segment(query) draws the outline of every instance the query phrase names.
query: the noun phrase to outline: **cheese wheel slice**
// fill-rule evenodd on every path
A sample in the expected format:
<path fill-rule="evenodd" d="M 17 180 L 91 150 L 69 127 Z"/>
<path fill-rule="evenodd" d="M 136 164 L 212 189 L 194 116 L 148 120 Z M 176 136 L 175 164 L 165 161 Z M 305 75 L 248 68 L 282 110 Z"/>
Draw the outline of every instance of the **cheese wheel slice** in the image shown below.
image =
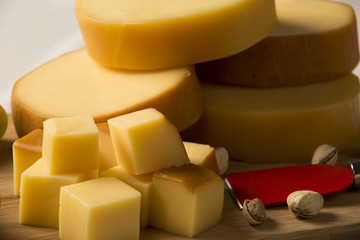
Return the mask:
<path fill-rule="evenodd" d="M 75 10 L 80 29 L 87 49 L 91 57 L 101 64 L 107 66 L 128 69 L 158 69 L 182 66 L 229 56 L 239 52 L 253 45 L 268 35 L 276 23 L 276 17 L 274 0 L 187 0 L 174 0 L 170 1 L 154 0 L 150 1 L 144 0 L 76 0 Z"/>
<path fill-rule="evenodd" d="M 202 90 L 192 66 L 160 71 L 125 71 L 101 67 L 89 57 L 84 48 L 61 56 L 41 66 L 17 81 L 13 88 L 11 100 L 12 113 L 17 134 L 23 136 L 35 129 L 42 128 L 42 122 L 49 118 L 88 114 L 92 115 L 96 123 L 106 122 L 110 118 L 126 113 L 151 107 L 156 109 L 166 116 L 180 131 L 186 128 L 198 120 L 202 112 Z"/>
<path fill-rule="evenodd" d="M 283 162 L 311 160 L 312 154 L 319 145 L 324 144 L 332 145 L 340 151 L 353 147 L 359 140 L 360 118 L 359 95 L 359 81 L 357 77 L 351 74 L 339 79 L 315 84 L 294 87 L 274 88 L 255 88 L 233 87 L 223 85 L 203 84 L 205 99 L 205 110 L 200 120 L 194 125 L 182 133 L 184 139 L 209 144 L 213 146 L 223 146 L 228 150 L 230 159 L 254 162 Z"/>
<path fill-rule="evenodd" d="M 258 87 L 269 87 L 292 86 L 325 81 L 338 78 L 351 72 L 359 62 L 359 53 L 358 38 L 355 13 L 352 7 L 346 4 L 337 2 L 320 0 L 276 0 L 276 6 L 279 22 L 268 37 L 245 51 L 230 57 L 197 65 L 196 68 L 199 79 L 208 82 Z"/>

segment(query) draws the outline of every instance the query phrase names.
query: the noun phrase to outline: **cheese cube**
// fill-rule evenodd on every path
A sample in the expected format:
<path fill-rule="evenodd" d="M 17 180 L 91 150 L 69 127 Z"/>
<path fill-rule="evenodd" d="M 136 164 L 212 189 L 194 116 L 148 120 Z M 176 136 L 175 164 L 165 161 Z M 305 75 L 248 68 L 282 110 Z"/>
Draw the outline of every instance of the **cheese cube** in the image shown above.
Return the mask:
<path fill-rule="evenodd" d="M 99 172 L 115 166 L 117 165 L 114 148 L 110 134 L 110 131 L 107 123 L 103 123 L 101 124 L 97 124 L 97 125 L 99 132 L 98 131 L 99 139 Z"/>
<path fill-rule="evenodd" d="M 141 197 L 140 226 L 141 228 L 145 228 L 149 225 L 150 207 L 151 194 L 152 180 L 152 173 L 145 174 L 139 175 L 135 175 L 130 173 L 119 166 L 115 166 L 104 171 L 100 173 L 100 177 L 115 177 L 119 179 L 137 190 L 141 193 Z"/>
<path fill-rule="evenodd" d="M 81 240 L 127 239 L 125 240 L 139 239 L 140 229 L 139 225 L 140 211 L 140 202 L 141 194 L 136 190 L 119 180 L 113 177 L 105 177 L 67 186 L 61 188 L 60 201 L 60 220 L 59 231 L 60 239 L 65 240 Z"/>
<path fill-rule="evenodd" d="M 219 173 L 219 170 L 215 153 L 215 149 L 209 145 L 183 141 L 184 145 L 190 161 L 190 163 L 203 167 L 210 169 L 216 172 L 217 173 Z"/>
<path fill-rule="evenodd" d="M 42 154 L 42 143 L 43 129 L 36 129 L 23 137 L 16 140 L 12 146 L 13 150 L 13 168 L 14 190 L 14 195 L 19 197 L 20 193 L 20 188 L 21 176 L 22 172 L 28 168 L 41 158 Z"/>
<path fill-rule="evenodd" d="M 135 175 L 147 173 L 163 168 L 174 166 L 181 166 L 189 162 L 189 160 L 179 133 L 175 126 L 169 121 L 158 111 L 152 108 L 150 108 L 119 116 L 108 120 L 111 135 L 115 149 L 116 158 L 119 165 Z"/>
<path fill-rule="evenodd" d="M 224 184 L 222 179 L 214 171 L 192 164 L 188 164 L 181 167 L 174 167 L 160 170 L 155 172 L 153 176 L 153 189 L 151 203 L 151 213 L 150 222 L 151 226 L 161 229 L 165 231 L 181 235 L 187 237 L 193 237 L 219 222 L 222 215 L 224 191 Z"/>
<path fill-rule="evenodd" d="M 30 167 L 22 173 L 21 180 L 21 193 L 19 213 L 19 222 L 22 224 L 26 224 L 47 227 L 58 228 L 59 218 L 59 200 L 60 188 L 63 186 L 68 185 L 95 178 L 99 175 L 97 170 L 91 170 L 83 172 L 64 174 L 60 174 L 56 175 L 50 174 L 46 164 L 45 159 L 41 158 Z"/>
<path fill-rule="evenodd" d="M 98 130 L 93 119 L 90 115 L 82 115 L 80 116 L 57 118 L 51 118 L 43 122 L 44 131 L 43 142 L 43 156 L 51 173 L 58 173 L 84 171 L 98 168 L 99 157 Z"/>

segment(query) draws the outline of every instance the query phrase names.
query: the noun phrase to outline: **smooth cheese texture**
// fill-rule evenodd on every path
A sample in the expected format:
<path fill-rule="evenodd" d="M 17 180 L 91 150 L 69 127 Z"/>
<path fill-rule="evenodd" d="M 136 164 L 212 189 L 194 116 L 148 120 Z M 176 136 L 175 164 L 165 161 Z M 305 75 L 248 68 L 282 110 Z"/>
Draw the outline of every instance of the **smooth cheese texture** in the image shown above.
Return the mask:
<path fill-rule="evenodd" d="M 112 141 L 110 134 L 110 131 L 107 123 L 103 123 L 101 124 L 97 124 L 99 140 L 99 172 L 103 171 L 112 167 L 116 166 L 117 164 L 114 147 Z"/>
<path fill-rule="evenodd" d="M 125 239 L 132 240 L 139 239 L 140 231 L 140 204 L 141 194 L 136 190 L 114 177 L 105 177 L 67 186 L 61 188 L 59 218 L 59 235 L 61 240 L 89 240 L 118 239 Z"/>
<path fill-rule="evenodd" d="M 305 160 L 309 160 L 317 147 L 322 144 L 332 145 L 340 151 L 351 148 L 359 141 L 360 114 L 359 101 L 359 81 L 357 77 L 351 74 L 339 79 L 316 84 L 293 87 L 275 88 L 264 89 L 260 88 L 231 87 L 222 85 L 203 84 L 206 105 L 202 118 L 192 127 L 182 134 L 184 140 L 207 143 L 213 146 L 224 146 L 228 151 L 231 159 L 253 162 L 285 162 Z"/>
<path fill-rule="evenodd" d="M 42 128 L 42 122 L 48 118 L 57 117 L 63 117 L 88 114 L 92 115 L 96 123 L 102 123 L 113 117 L 126 113 L 146 108 L 153 107 L 161 112 L 181 131 L 194 123 L 200 116 L 202 112 L 202 92 L 193 67 L 183 67 L 175 69 L 160 71 L 127 71 L 101 67 L 87 56 L 86 50 L 82 49 L 61 56 L 41 66 L 17 81 L 13 88 L 11 102 L 12 114 L 16 131 L 19 137 L 24 135 L 38 128 Z"/>
<path fill-rule="evenodd" d="M 115 177 L 119 179 L 132 187 L 137 190 L 141 193 L 140 221 L 140 227 L 144 229 L 149 226 L 150 210 L 151 193 L 152 183 L 152 173 L 145 174 L 139 175 L 134 175 L 125 170 L 119 166 L 115 166 L 104 171 L 100 172 L 100 177 Z"/>
<path fill-rule="evenodd" d="M 75 11 L 85 44 L 90 56 L 102 65 L 125 69 L 162 69 L 182 66 L 229 56 L 244 50 L 264 38 L 272 29 L 276 22 L 274 0 L 210 0 L 206 1 L 198 0 L 178 0 L 166 1 L 156 0 L 151 2 L 144 0 L 134 0 L 130 1 L 124 0 L 76 0 Z"/>
<path fill-rule="evenodd" d="M 151 204 L 151 216 L 150 224 L 154 227 L 172 233 L 178 234 L 187 237 L 193 237 L 219 222 L 222 216 L 224 191 L 224 184 L 222 179 L 214 172 L 208 169 L 192 164 L 188 164 L 181 167 L 174 167 L 160 170 L 155 172 L 153 176 L 153 188 Z"/>
<path fill-rule="evenodd" d="M 181 166 L 189 162 L 189 160 L 180 135 L 176 128 L 165 116 L 155 109 L 150 108 L 119 116 L 108 120 L 112 141 L 114 145 L 115 153 L 118 164 L 131 173 L 136 175 L 153 172 L 159 169 L 174 166 Z"/>
<path fill-rule="evenodd" d="M 20 188 L 21 176 L 22 172 L 28 168 L 41 158 L 42 154 L 42 150 L 43 130 L 41 129 L 36 129 L 30 133 L 25 136 L 14 141 L 12 148 L 13 150 L 13 169 L 14 191 L 14 195 L 19 197 L 20 193 Z"/>
<path fill-rule="evenodd" d="M 44 129 L 42 155 L 46 162 L 49 169 L 50 173 L 62 173 L 84 171 L 94 169 L 98 169 L 99 163 L 99 147 L 98 130 L 93 119 L 90 115 L 83 115 L 79 116 L 56 118 L 51 118 L 43 122 Z"/>
<path fill-rule="evenodd" d="M 333 1 L 319 0 L 276 0 L 276 5 L 278 24 L 264 40 L 242 52 L 226 58 L 197 65 L 196 68 L 199 79 L 206 82 L 219 83 L 246 86 L 263 87 L 292 86 L 325 81 L 332 80 L 350 73 L 355 68 L 359 61 L 359 51 L 356 18 L 353 8 L 349 5 Z"/>
<path fill-rule="evenodd" d="M 215 153 L 215 149 L 209 145 L 205 144 L 201 144 L 197 143 L 189 142 L 184 141 L 184 146 L 190 161 L 190 163 L 203 167 L 210 169 L 216 172 L 217 173 L 219 173 L 219 170 Z"/>
<path fill-rule="evenodd" d="M 59 205 L 60 187 L 92 179 L 97 178 L 98 174 L 98 170 L 92 170 L 83 172 L 63 174 L 50 174 L 44 159 L 41 158 L 30 167 L 22 173 L 21 182 L 21 193 L 19 208 L 19 223 L 23 224 L 40 226 L 54 228 L 58 228 L 59 224 Z"/>

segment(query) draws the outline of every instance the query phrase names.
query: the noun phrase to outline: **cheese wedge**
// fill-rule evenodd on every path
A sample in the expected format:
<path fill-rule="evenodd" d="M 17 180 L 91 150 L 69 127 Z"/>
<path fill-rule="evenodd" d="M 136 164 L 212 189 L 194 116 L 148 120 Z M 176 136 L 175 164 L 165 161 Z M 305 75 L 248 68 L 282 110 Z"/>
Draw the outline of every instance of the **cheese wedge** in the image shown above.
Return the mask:
<path fill-rule="evenodd" d="M 179 133 L 175 127 L 165 116 L 155 109 L 150 108 L 122 115 L 108 120 L 112 141 L 114 145 L 115 153 L 117 164 L 133 174 L 138 175 L 152 172 L 162 168 L 174 166 L 181 166 L 188 163 L 189 161 L 185 148 Z"/>
<path fill-rule="evenodd" d="M 140 233 L 139 221 L 140 215 L 140 202 L 141 196 L 138 191 L 114 177 L 105 177 L 67 186 L 61 188 L 59 218 L 59 233 L 60 239 L 69 240 L 85 240 L 90 239 L 94 240 L 111 239 L 120 239 L 135 240 L 139 239 Z"/>
<path fill-rule="evenodd" d="M 181 66 L 220 58 L 232 55 L 246 49 L 265 37 L 272 29 L 276 22 L 274 0 L 194 0 L 190 1 L 178 0 L 167 1 L 157 0 L 150 1 L 144 0 L 76 0 L 75 11 L 85 44 L 90 56 L 102 65 L 112 67 L 127 69 L 161 69 Z"/>
<path fill-rule="evenodd" d="M 12 90 L 11 104 L 13 119 L 17 134 L 23 136 L 35 129 L 42 128 L 42 122 L 49 118 L 88 114 L 92 115 L 96 123 L 106 122 L 110 118 L 126 113 L 146 108 L 152 107 L 163 113 L 180 131 L 186 128 L 198 120 L 202 112 L 202 90 L 192 67 L 184 67 L 164 71 L 142 72 L 116 70 L 102 67 L 89 58 L 85 50 L 81 49 L 61 56 L 39 67 L 16 82 Z"/>
<path fill-rule="evenodd" d="M 42 155 L 46 163 L 50 173 L 63 173 L 84 171 L 94 169 L 98 169 L 99 163 L 99 147 L 98 130 L 91 115 L 83 115 L 79 116 L 46 119 L 43 124 L 44 128 L 43 141 Z"/>
<path fill-rule="evenodd" d="M 183 133 L 183 138 L 188 141 L 201 142 L 215 146 L 224 146 L 228 151 L 231 159 L 253 162 L 285 162 L 305 160 L 310 160 L 315 149 L 322 144 L 328 144 L 334 146 L 340 151 L 353 147 L 359 140 L 360 121 L 359 90 L 359 79 L 351 74 L 336 80 L 313 84 L 294 87 L 274 88 L 255 88 L 233 87 L 221 85 L 203 84 L 205 99 L 205 107 L 203 116 L 198 122 Z"/>
<path fill-rule="evenodd" d="M 20 193 L 20 188 L 21 176 L 22 172 L 28 168 L 41 158 L 42 154 L 42 150 L 43 130 L 41 129 L 37 129 L 21 138 L 17 139 L 12 146 L 13 150 L 13 168 L 14 190 L 14 195 L 19 197 Z"/>
<path fill-rule="evenodd" d="M 190 163 L 203 167 L 210 169 L 216 172 L 217 173 L 219 173 L 219 169 L 216 156 L 215 153 L 215 149 L 209 145 L 190 142 L 185 142 L 184 140 L 184 146 L 186 151 L 189 158 Z"/>
<path fill-rule="evenodd" d="M 224 192 L 224 184 L 222 178 L 213 171 L 193 164 L 188 164 L 181 167 L 175 167 L 163 169 L 155 172 L 153 176 L 153 187 L 151 205 L 151 211 L 150 224 L 154 227 L 172 233 L 178 234 L 187 237 L 193 237 L 219 222 L 222 216 Z"/>
<path fill-rule="evenodd" d="M 276 0 L 276 9 L 279 22 L 270 34 L 264 40 L 242 52 L 226 58 L 200 64 L 196 66 L 197 73 L 200 80 L 208 82 L 247 86 L 262 87 L 292 86 L 331 80 L 343 76 L 351 72 L 359 62 L 359 51 L 356 18 L 353 8 L 349 5 L 335 1 L 317 0 Z"/>
<path fill-rule="evenodd" d="M 140 221 L 140 227 L 144 229 L 149 226 L 150 210 L 151 193 L 152 187 L 152 173 L 145 174 L 139 175 L 135 175 L 130 173 L 121 167 L 119 166 L 115 166 L 104 171 L 100 172 L 100 177 L 115 177 L 119 179 L 132 187 L 137 190 L 141 193 Z"/>
<path fill-rule="evenodd" d="M 98 174 L 98 170 L 93 170 L 81 172 L 62 174 L 50 174 L 44 159 L 41 158 L 30 167 L 22 173 L 21 180 L 21 193 L 19 208 L 19 223 L 23 224 L 40 226 L 54 228 L 58 228 L 59 224 L 59 205 L 60 187 L 92 179 L 97 178 Z"/>

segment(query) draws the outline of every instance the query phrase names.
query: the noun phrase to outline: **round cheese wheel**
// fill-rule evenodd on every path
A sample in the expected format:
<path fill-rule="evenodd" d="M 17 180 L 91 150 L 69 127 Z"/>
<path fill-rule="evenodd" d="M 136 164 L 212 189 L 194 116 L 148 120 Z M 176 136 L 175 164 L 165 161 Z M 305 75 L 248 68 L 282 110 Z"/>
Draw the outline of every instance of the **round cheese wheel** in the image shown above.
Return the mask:
<path fill-rule="evenodd" d="M 353 8 L 347 4 L 324 0 L 276 0 L 276 7 L 279 22 L 268 37 L 255 45 L 240 53 L 229 57 L 196 65 L 196 69 L 198 76 L 201 81 L 207 82 L 256 87 L 276 87 L 300 85 L 336 79 L 349 73 L 355 68 L 359 61 L 359 48 L 355 14 Z"/>
<path fill-rule="evenodd" d="M 159 71 L 127 71 L 103 67 L 92 60 L 84 49 L 76 51 L 63 55 L 37 68 L 17 81 L 13 88 L 11 100 L 12 113 L 16 130 L 20 137 L 35 129 L 42 128 L 43 121 L 52 117 L 63 117 L 84 114 L 91 114 L 96 123 L 106 122 L 110 118 L 129 112 L 152 107 L 163 113 L 180 131 L 186 128 L 198 120 L 202 112 L 203 103 L 201 86 L 194 72 L 193 66 Z"/>
<path fill-rule="evenodd" d="M 314 151 L 320 144 L 329 144 L 341 151 L 352 147 L 359 141 L 360 131 L 359 80 L 355 75 L 350 74 L 339 79 L 325 82 L 294 87 L 272 88 L 251 88 L 209 84 L 203 84 L 205 99 L 204 113 L 198 122 L 183 132 L 183 138 L 187 141 L 191 141 L 209 144 L 215 147 L 221 146 L 227 149 L 231 159 L 253 162 L 283 162 L 311 160 Z"/>
<path fill-rule="evenodd" d="M 276 23 L 276 17 L 274 0 L 173 0 L 169 1 L 157 0 L 76 0 L 75 11 L 85 44 L 90 56 L 99 63 L 106 66 L 128 69 L 158 69 L 182 66 L 229 56 L 239 52 L 253 45 L 268 35 Z"/>

